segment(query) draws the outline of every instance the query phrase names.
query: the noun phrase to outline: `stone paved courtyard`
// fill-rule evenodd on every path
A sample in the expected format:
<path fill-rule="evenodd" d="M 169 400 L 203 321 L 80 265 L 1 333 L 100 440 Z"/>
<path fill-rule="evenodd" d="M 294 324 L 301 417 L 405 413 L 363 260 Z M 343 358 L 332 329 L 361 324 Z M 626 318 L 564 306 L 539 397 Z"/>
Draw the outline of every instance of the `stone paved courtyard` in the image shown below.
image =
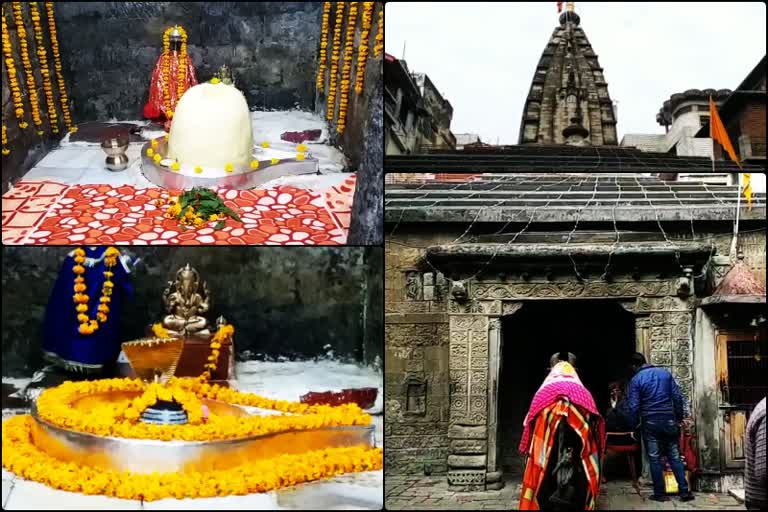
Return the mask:
<path fill-rule="evenodd" d="M 407 477 L 386 475 L 385 480 L 385 505 L 388 510 L 421 509 L 466 510 L 508 510 L 517 508 L 521 484 L 519 480 L 509 480 L 503 489 L 495 491 L 459 493 L 448 491 L 446 476 L 416 477 Z M 673 496 L 669 502 L 659 503 L 648 500 L 652 490 L 648 487 L 642 487 L 639 494 L 628 481 L 610 481 L 602 486 L 597 509 L 606 510 L 745 510 L 744 506 L 733 497 L 725 494 L 697 493 L 694 501 L 683 503 Z"/>

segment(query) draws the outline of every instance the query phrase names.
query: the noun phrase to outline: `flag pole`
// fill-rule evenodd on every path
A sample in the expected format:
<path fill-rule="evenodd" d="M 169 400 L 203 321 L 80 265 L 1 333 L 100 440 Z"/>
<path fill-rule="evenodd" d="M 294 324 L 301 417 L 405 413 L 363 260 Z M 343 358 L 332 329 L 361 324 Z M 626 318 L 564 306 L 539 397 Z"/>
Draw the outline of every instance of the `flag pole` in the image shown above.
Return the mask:
<path fill-rule="evenodd" d="M 738 231 L 739 217 L 740 211 L 741 185 L 741 173 L 737 173 L 737 201 L 736 214 L 733 233 L 733 237 L 730 249 L 730 257 L 732 261 L 736 258 L 737 245 Z"/>

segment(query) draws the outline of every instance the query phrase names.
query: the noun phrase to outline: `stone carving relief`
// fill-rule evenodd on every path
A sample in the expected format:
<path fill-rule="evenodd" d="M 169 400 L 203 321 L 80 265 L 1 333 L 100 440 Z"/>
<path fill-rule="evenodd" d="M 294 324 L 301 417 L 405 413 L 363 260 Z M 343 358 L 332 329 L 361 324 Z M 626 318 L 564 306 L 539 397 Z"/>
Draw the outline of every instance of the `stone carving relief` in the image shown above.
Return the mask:
<path fill-rule="evenodd" d="M 590 282 L 584 283 L 570 281 L 559 283 L 502 284 L 482 283 L 473 283 L 472 290 L 472 299 L 521 299 L 533 297 L 542 298 L 611 297 L 654 295 L 660 296 L 668 294 L 671 289 L 669 281 L 617 282 Z"/>
<path fill-rule="evenodd" d="M 488 390 L 487 370 L 483 370 L 479 371 L 472 371 L 470 374 L 470 390 L 469 392 L 473 395 L 479 395 L 486 394 Z"/>
<path fill-rule="evenodd" d="M 423 378 L 414 376 L 410 376 L 406 381 L 406 406 L 405 411 L 407 414 L 418 415 L 422 416 L 426 414 L 426 407 L 427 385 Z"/>
<path fill-rule="evenodd" d="M 463 304 L 451 299 L 448 304 L 449 313 L 460 314 L 475 314 L 498 315 L 501 313 L 501 303 L 498 301 L 469 301 Z"/>
<path fill-rule="evenodd" d="M 467 288 L 465 283 L 461 281 L 453 281 L 451 287 L 451 293 L 455 300 L 461 304 L 465 302 L 468 298 L 468 293 Z"/>
<path fill-rule="evenodd" d="M 406 274 L 406 299 L 410 301 L 417 301 L 421 300 L 421 281 L 419 273 L 415 271 L 407 271 Z"/>
<path fill-rule="evenodd" d="M 508 315 L 512 315 L 518 312 L 523 306 L 523 302 L 513 302 L 505 301 L 501 303 L 502 315 L 506 316 Z"/>
<path fill-rule="evenodd" d="M 481 470 L 465 470 L 461 471 L 457 470 L 448 472 L 448 479 L 449 485 L 459 486 L 478 485 L 484 488 L 485 480 L 485 472 Z"/>
<path fill-rule="evenodd" d="M 469 392 L 468 383 L 469 379 L 467 370 L 458 370 L 450 369 L 450 382 L 449 389 L 451 395 L 467 395 Z"/>
<path fill-rule="evenodd" d="M 651 351 L 651 364 L 658 366 L 670 367 L 671 363 L 671 353 L 667 351 Z"/>
<path fill-rule="evenodd" d="M 652 350 L 663 351 L 667 351 L 671 349 L 671 341 L 670 337 L 672 328 L 668 327 L 655 326 L 651 328 L 651 346 Z"/>

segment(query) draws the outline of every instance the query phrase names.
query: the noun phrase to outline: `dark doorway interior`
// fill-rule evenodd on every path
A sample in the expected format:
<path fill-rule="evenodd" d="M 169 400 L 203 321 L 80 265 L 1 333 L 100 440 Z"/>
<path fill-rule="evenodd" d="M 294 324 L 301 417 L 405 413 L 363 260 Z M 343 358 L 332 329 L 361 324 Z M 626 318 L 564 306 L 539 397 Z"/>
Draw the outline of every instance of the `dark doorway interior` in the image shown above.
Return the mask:
<path fill-rule="evenodd" d="M 570 351 L 577 355 L 579 377 L 592 394 L 601 413 L 609 407 L 609 382 L 629 376 L 629 358 L 635 350 L 635 334 L 634 317 L 615 301 L 607 300 L 528 301 L 517 313 L 502 320 L 502 366 L 499 391 L 499 434 L 501 468 L 511 477 L 522 476 L 524 459 L 516 451 L 522 435 L 522 423 L 533 396 L 547 375 L 550 355 L 559 351 Z"/>

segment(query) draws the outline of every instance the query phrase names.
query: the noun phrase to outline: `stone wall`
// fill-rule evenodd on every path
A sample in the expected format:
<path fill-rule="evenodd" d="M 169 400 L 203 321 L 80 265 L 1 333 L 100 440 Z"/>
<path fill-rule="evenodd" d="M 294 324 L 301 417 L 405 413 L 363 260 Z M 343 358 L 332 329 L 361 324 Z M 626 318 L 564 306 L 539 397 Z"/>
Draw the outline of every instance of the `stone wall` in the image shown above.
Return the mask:
<path fill-rule="evenodd" d="M 385 410 L 387 420 L 385 424 L 385 472 L 393 474 L 444 474 L 447 470 L 447 460 L 449 448 L 448 433 L 448 358 L 448 318 L 445 312 L 445 278 L 422 270 L 417 267 L 423 251 L 388 242 L 385 249 Z"/>
<path fill-rule="evenodd" d="M 3 6 L 15 66 L 16 76 L 21 92 L 24 111 L 24 120 L 30 125 L 22 130 L 14 112 L 14 105 L 9 86 L 6 64 L 3 58 L 2 87 L 2 115 L 3 123 L 7 130 L 7 144 L 10 154 L 2 156 L 2 194 L 7 191 L 10 183 L 14 183 L 47 154 L 56 142 L 65 132 L 63 123 L 58 90 L 49 40 L 45 37 L 48 63 L 52 73 L 53 85 L 52 89 L 61 130 L 59 135 L 52 135 L 49 122 L 47 103 L 43 85 L 32 22 L 27 4 L 23 3 L 22 13 L 31 67 L 35 81 L 36 94 L 39 102 L 39 112 L 42 123 L 43 136 L 37 135 L 37 128 L 32 120 L 28 86 L 21 56 L 17 28 L 10 1 Z M 43 33 L 47 34 L 47 20 L 44 9 L 40 3 Z"/>
<path fill-rule="evenodd" d="M 154 247 L 129 249 L 142 259 L 133 278 L 136 299 L 126 305 L 122 320 L 122 335 L 125 340 L 143 337 L 145 326 L 160 320 L 162 313 L 161 294 L 166 282 L 181 265 L 190 262 L 208 283 L 213 301 L 207 317 L 212 321 L 223 314 L 236 328 L 235 342 L 239 357 L 256 358 L 260 355 L 309 358 L 326 355 L 329 346 L 336 356 L 370 362 L 383 357 L 380 331 L 376 331 L 375 317 L 381 318 L 381 302 L 366 296 L 367 291 L 375 292 L 376 282 L 382 279 L 381 248 L 181 248 Z M 26 376 L 41 365 L 40 354 L 42 323 L 49 294 L 60 269 L 63 257 L 72 248 L 56 247 L 3 247 L 3 336 L 3 376 Z"/>
<path fill-rule="evenodd" d="M 314 81 L 319 43 L 322 3 L 314 2 L 55 2 L 55 8 L 63 65 L 74 108 L 74 118 L 78 121 L 108 120 L 113 117 L 120 119 L 141 119 L 152 71 L 162 51 L 162 34 L 167 27 L 179 23 L 188 33 L 188 52 L 196 68 L 198 81 L 208 81 L 224 63 L 232 69 L 238 89 L 242 90 L 251 109 L 288 109 L 296 107 L 311 110 L 314 106 Z"/>

